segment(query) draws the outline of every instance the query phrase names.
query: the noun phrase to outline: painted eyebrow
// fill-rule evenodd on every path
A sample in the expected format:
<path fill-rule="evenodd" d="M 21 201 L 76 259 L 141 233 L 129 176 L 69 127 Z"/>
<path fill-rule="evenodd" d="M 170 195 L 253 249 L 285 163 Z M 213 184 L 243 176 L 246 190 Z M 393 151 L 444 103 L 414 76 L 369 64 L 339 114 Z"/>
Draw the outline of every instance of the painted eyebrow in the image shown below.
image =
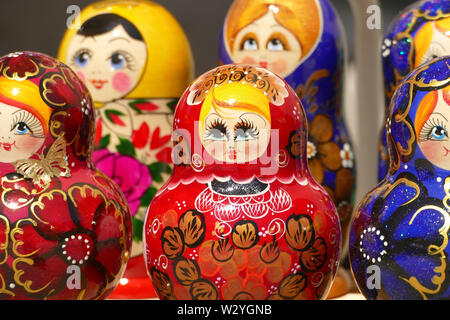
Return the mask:
<path fill-rule="evenodd" d="M 110 43 L 117 40 L 125 40 L 126 42 L 130 42 L 130 40 L 124 37 L 116 37 L 111 39 L 107 42 Z"/>
<path fill-rule="evenodd" d="M 435 112 L 430 115 L 439 115 L 445 119 L 447 121 L 448 121 L 446 117 L 442 114 L 438 112 Z"/>

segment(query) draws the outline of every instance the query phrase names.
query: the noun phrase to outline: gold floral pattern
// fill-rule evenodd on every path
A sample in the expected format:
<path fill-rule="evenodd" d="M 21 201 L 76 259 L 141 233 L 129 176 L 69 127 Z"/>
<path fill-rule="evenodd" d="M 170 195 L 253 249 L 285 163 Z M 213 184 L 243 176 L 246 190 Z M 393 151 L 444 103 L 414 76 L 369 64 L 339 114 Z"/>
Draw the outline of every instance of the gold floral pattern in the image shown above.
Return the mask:
<path fill-rule="evenodd" d="M 314 156 L 310 155 L 308 161 L 309 168 L 316 181 L 321 185 L 324 180 L 325 170 L 337 171 L 341 166 L 342 162 L 340 155 L 340 147 L 335 143 L 330 140 L 333 138 L 333 122 L 329 116 L 322 114 L 318 114 L 313 119 L 309 127 L 309 142 L 314 145 L 316 152 Z"/>
<path fill-rule="evenodd" d="M 214 89 L 215 86 L 226 82 L 235 82 L 250 85 L 262 91 L 268 97 L 269 101 L 275 105 L 279 106 L 284 103 L 284 99 L 288 97 L 289 93 L 282 80 L 268 71 L 257 67 L 244 65 L 230 65 L 216 68 L 204 74 L 195 81 L 190 88 L 190 93 L 188 97 L 188 103 L 191 105 L 197 105 L 203 101 L 209 91 Z"/>

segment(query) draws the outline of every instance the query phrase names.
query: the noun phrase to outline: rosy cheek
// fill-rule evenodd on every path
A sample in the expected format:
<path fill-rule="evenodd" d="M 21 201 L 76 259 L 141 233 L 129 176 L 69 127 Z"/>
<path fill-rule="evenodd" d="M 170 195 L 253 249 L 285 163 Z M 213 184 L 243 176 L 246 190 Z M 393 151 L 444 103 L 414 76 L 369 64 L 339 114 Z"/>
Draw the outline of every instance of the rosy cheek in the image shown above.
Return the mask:
<path fill-rule="evenodd" d="M 240 63 L 244 64 L 248 64 L 252 65 L 257 64 L 257 63 L 256 59 L 250 56 L 247 56 L 243 57 L 243 58 Z"/>
<path fill-rule="evenodd" d="M 433 163 L 436 164 L 444 160 L 445 150 L 442 143 L 437 141 L 428 141 L 420 143 L 419 144 L 421 149 L 426 158 Z"/>
<path fill-rule="evenodd" d="M 41 138 L 36 138 L 28 136 L 17 136 L 16 141 L 16 147 L 19 149 L 28 151 L 32 152 L 36 152 L 42 145 L 45 139 Z"/>
<path fill-rule="evenodd" d="M 277 74 L 283 74 L 286 72 L 288 64 L 286 60 L 287 59 L 280 59 L 276 60 L 271 63 L 271 68 L 270 66 L 271 71 Z"/>
<path fill-rule="evenodd" d="M 114 89 L 119 92 L 123 93 L 128 92 L 131 88 L 131 77 L 127 74 L 124 72 L 117 72 L 113 77 L 112 82 Z"/>
<path fill-rule="evenodd" d="M 78 70 L 77 74 L 83 82 L 86 82 L 86 78 L 83 72 L 79 71 Z"/>

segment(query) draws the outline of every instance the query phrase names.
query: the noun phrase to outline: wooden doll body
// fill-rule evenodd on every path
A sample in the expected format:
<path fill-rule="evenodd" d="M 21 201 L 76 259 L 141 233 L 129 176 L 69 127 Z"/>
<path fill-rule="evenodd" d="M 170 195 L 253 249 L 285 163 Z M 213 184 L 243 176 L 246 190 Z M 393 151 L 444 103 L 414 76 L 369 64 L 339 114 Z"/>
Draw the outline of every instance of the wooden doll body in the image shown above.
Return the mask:
<path fill-rule="evenodd" d="M 388 174 L 372 191 L 368 193 L 357 209 L 356 216 L 351 228 L 349 250 L 352 269 L 360 290 L 369 299 L 448 299 L 450 296 L 446 269 L 448 264 L 448 233 L 450 225 L 449 206 L 449 197 L 450 167 L 448 159 L 448 147 L 449 89 L 450 70 L 448 57 L 441 57 L 424 64 L 405 77 L 398 87 L 393 97 L 387 122 L 387 132 L 390 166 Z"/>
<path fill-rule="evenodd" d="M 327 294 L 339 263 L 341 234 L 337 213 L 331 199 L 319 184 L 311 177 L 306 164 L 306 119 L 300 101 L 291 88 L 279 77 L 264 69 L 247 65 L 237 66 L 227 65 L 211 70 L 200 77 L 186 90 L 177 107 L 174 120 L 174 171 L 168 181 L 152 201 L 147 213 L 144 230 L 147 268 L 160 299 L 324 299 Z"/>
<path fill-rule="evenodd" d="M 46 55 L 32 52 L 18 52 L 0 58 L 0 103 L 2 127 L 2 136 L 0 156 L 1 196 L 1 229 L 2 235 L 0 277 L 2 285 L 1 298 L 8 299 L 102 299 L 107 297 L 117 285 L 125 269 L 131 250 L 131 216 L 125 198 L 114 181 L 95 168 L 92 160 L 94 128 L 94 111 L 91 98 L 85 86 L 69 67 Z"/>

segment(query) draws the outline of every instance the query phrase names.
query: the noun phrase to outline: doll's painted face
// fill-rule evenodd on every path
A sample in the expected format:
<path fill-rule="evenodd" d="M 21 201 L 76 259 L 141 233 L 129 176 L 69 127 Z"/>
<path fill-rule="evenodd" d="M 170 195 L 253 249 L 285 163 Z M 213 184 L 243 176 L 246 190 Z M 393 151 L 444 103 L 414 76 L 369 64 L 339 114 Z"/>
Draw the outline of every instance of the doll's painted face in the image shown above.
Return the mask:
<path fill-rule="evenodd" d="M 258 158 L 266 151 L 269 141 L 270 135 L 270 121 L 258 113 L 228 109 L 225 118 L 223 114 L 219 115 L 212 109 L 201 126 L 200 138 L 205 149 L 213 158 L 222 162 L 231 163 L 244 163 L 249 162 Z"/>
<path fill-rule="evenodd" d="M 45 139 L 44 130 L 40 121 L 31 113 L 25 110 L 0 102 L 0 117 L 2 125 L 0 128 L 0 158 L 2 162 L 7 162 L 9 163 L 28 158 L 39 150 L 43 144 Z"/>
<path fill-rule="evenodd" d="M 434 101 L 435 107 L 423 125 L 418 136 L 418 143 L 420 148 L 425 156 L 430 162 L 439 167 L 450 171 L 450 141 L 449 137 L 450 123 L 450 93 L 447 89 L 437 91 L 437 96 Z M 434 93 L 433 92 L 428 94 L 430 95 Z"/>
<path fill-rule="evenodd" d="M 435 22 L 433 21 L 428 23 L 421 28 L 424 29 L 419 31 L 415 39 L 417 50 L 416 64 L 415 67 L 417 67 L 421 64 L 425 63 L 435 58 L 450 54 L 450 18 L 448 18 Z"/>
<path fill-rule="evenodd" d="M 287 29 L 278 23 L 271 9 L 265 15 L 251 23 L 238 32 L 232 48 L 232 58 L 235 63 L 241 63 L 255 65 L 265 68 L 277 74 L 282 77 L 289 75 L 298 65 L 302 56 L 302 49 L 300 44 L 296 37 Z"/>
<path fill-rule="evenodd" d="M 73 38 L 69 46 L 67 59 L 69 66 L 73 68 L 86 84 L 95 101 L 104 103 L 119 99 L 125 96 L 134 89 L 139 80 L 146 62 L 147 56 L 147 49 L 145 43 L 130 36 L 122 25 L 118 25 L 108 32 L 92 36 L 87 36 L 76 34 Z"/>

